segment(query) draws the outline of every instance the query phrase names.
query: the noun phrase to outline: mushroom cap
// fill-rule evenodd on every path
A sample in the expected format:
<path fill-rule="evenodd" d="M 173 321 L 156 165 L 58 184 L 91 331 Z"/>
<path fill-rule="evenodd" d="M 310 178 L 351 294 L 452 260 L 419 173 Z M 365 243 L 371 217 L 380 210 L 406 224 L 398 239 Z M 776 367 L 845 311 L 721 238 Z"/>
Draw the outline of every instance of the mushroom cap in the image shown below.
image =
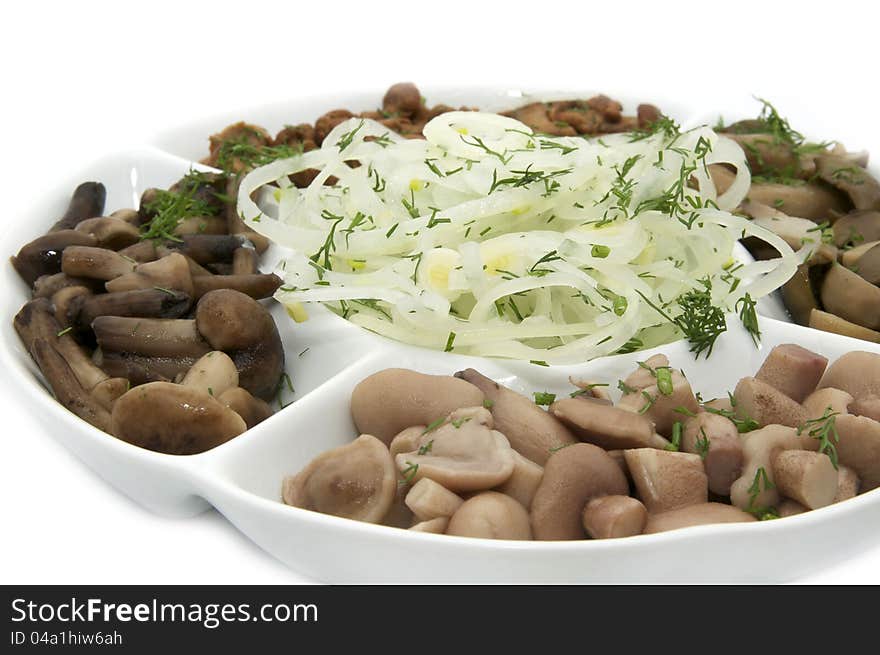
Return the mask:
<path fill-rule="evenodd" d="M 854 211 L 842 216 L 835 221 L 832 228 L 834 235 L 834 242 L 839 248 L 850 242 L 866 243 L 880 240 L 880 212 L 869 210 L 867 211 Z"/>
<path fill-rule="evenodd" d="M 241 416 L 249 429 L 260 423 L 273 414 L 272 408 L 264 401 L 255 397 L 246 390 L 240 387 L 236 386 L 225 391 L 218 396 L 218 400 Z"/>
<path fill-rule="evenodd" d="M 140 232 L 136 226 L 117 217 L 108 217 L 98 216 L 81 221 L 73 228 L 77 231 L 89 234 L 95 237 L 100 247 L 116 251 L 134 244 L 140 241 Z"/>
<path fill-rule="evenodd" d="M 122 440 L 147 449 L 169 454 L 183 455 L 203 452 L 223 443 L 246 431 L 246 424 L 240 416 L 208 394 L 176 384 L 164 382 L 154 382 L 132 388 L 115 402 L 111 416 L 109 432 Z"/>
<path fill-rule="evenodd" d="M 666 511 L 689 505 L 705 503 L 708 499 L 708 481 L 701 458 L 694 454 L 646 448 L 628 450 L 624 452 L 627 464 L 640 499 L 651 513 Z"/>
<path fill-rule="evenodd" d="M 700 525 L 723 523 L 746 522 L 753 522 L 757 520 L 754 516 L 736 507 L 716 502 L 706 502 L 656 514 L 649 515 L 643 534 L 651 534 Z"/>
<path fill-rule="evenodd" d="M 421 443 L 421 439 L 426 430 L 426 426 L 413 426 L 403 430 L 392 439 L 389 449 L 393 458 L 399 454 L 418 450 Z"/>
<path fill-rule="evenodd" d="M 446 534 L 467 537 L 494 539 L 530 540 L 532 536 L 528 513 L 519 502 L 501 493 L 491 491 L 487 491 L 476 495 L 464 502 L 450 518 Z"/>
<path fill-rule="evenodd" d="M 852 270 L 865 280 L 876 286 L 880 283 L 880 249 L 879 244 L 875 244 L 869 248 L 851 265 Z"/>
<path fill-rule="evenodd" d="M 843 409 L 832 409 L 841 413 L 848 413 L 860 416 L 865 416 L 874 420 L 880 421 L 880 396 L 871 394 L 863 396 L 858 400 L 853 400 L 851 396 L 845 392 L 834 390 L 830 390 L 849 398 L 849 403 L 843 403 Z"/>
<path fill-rule="evenodd" d="M 531 507 L 532 529 L 536 540 L 562 540 L 583 539 L 585 535 L 582 523 L 582 513 L 588 502 L 597 497 L 612 495 L 627 495 L 629 489 L 626 477 L 612 458 L 602 449 L 592 444 L 577 443 L 554 452 L 545 463 L 543 479 L 535 493 Z"/>
<path fill-rule="evenodd" d="M 849 196 L 856 210 L 867 210 L 880 209 L 880 184 L 867 170 L 856 165 L 848 158 L 828 153 L 816 157 L 817 173 L 821 179 L 844 192 Z"/>
<path fill-rule="evenodd" d="M 467 369 L 456 373 L 456 377 L 465 380 L 480 389 L 491 403 L 490 410 L 495 422 L 495 428 L 507 437 L 512 448 L 528 459 L 540 465 L 546 461 L 552 449 L 577 442 L 575 438 L 567 427 L 560 422 L 554 415 L 538 406 L 530 399 L 490 379 L 473 369 Z"/>
<path fill-rule="evenodd" d="M 587 534 L 594 539 L 627 537 L 641 534 L 645 526 L 648 515 L 646 508 L 639 500 L 625 495 L 613 495 L 592 499 L 584 509 L 582 517 L 583 526 Z"/>
<path fill-rule="evenodd" d="M 749 188 L 748 197 L 753 201 L 773 207 L 778 206 L 789 215 L 820 222 L 827 219 L 829 215 L 846 213 L 851 206 L 844 194 L 837 190 L 826 186 L 813 183 L 808 183 L 800 185 L 793 185 L 777 183 L 761 183 L 753 182 Z"/>
<path fill-rule="evenodd" d="M 681 407 L 692 413 L 697 413 L 699 407 L 692 389 L 688 381 L 680 371 L 672 369 L 670 373 L 672 389 L 670 394 L 662 393 L 654 378 L 654 383 L 634 392 L 624 394 L 617 406 L 639 414 L 653 423 L 656 432 L 667 438 L 671 436 L 674 424 L 682 419 Z M 653 447 L 661 447 L 659 443 L 653 444 L 647 443 Z"/>
<path fill-rule="evenodd" d="M 11 258 L 12 265 L 26 283 L 31 286 L 40 276 L 58 274 L 62 269 L 63 251 L 69 247 L 84 246 L 92 246 L 97 242 L 93 236 L 70 229 L 65 229 L 41 236 L 22 247 L 17 254 Z"/>
<path fill-rule="evenodd" d="M 284 368 L 284 352 L 280 336 L 275 322 L 263 305 L 246 295 L 230 289 L 223 289 L 209 292 L 200 298 L 196 309 L 195 320 L 199 332 L 214 349 L 225 351 L 234 361 L 239 372 L 239 385 L 258 398 L 269 399 L 276 393 Z"/>
<path fill-rule="evenodd" d="M 880 354 L 863 351 L 851 351 L 841 356 L 829 366 L 819 385 L 819 388 L 831 387 L 845 391 L 857 399 L 870 395 L 880 395 Z"/>
<path fill-rule="evenodd" d="M 821 286 L 821 296 L 824 307 L 827 311 L 853 323 L 872 329 L 880 328 L 880 288 L 872 284 L 854 272 L 835 262 L 827 272 Z"/>
<path fill-rule="evenodd" d="M 408 480 L 416 482 L 426 477 L 454 492 L 464 492 L 490 489 L 506 481 L 512 474 L 514 467 L 514 454 L 503 434 L 491 429 L 491 416 L 485 408 L 464 409 L 464 414 L 453 412 L 443 425 L 421 435 L 418 450 L 396 455 L 395 461 L 400 472 L 413 471 Z"/>
<path fill-rule="evenodd" d="M 327 514 L 378 524 L 389 511 L 395 498 L 397 477 L 392 459 L 385 444 L 370 435 L 362 435 L 352 443 L 322 453 L 294 477 L 286 479 L 283 490 L 283 501 L 290 505 Z"/>
<path fill-rule="evenodd" d="M 109 280 L 105 285 L 108 292 L 119 292 L 137 289 L 160 287 L 180 291 L 193 298 L 194 292 L 192 278 L 186 258 L 179 254 L 172 253 L 154 261 L 138 264 L 133 271 Z"/>
<path fill-rule="evenodd" d="M 421 425 L 426 426 L 462 407 L 481 406 L 484 400 L 484 394 L 472 384 L 451 376 L 422 374 L 408 369 L 389 368 L 368 376 L 354 388 L 351 398 L 351 415 L 358 430 L 374 435 L 385 443 L 390 443 L 394 437 L 406 428 Z"/>

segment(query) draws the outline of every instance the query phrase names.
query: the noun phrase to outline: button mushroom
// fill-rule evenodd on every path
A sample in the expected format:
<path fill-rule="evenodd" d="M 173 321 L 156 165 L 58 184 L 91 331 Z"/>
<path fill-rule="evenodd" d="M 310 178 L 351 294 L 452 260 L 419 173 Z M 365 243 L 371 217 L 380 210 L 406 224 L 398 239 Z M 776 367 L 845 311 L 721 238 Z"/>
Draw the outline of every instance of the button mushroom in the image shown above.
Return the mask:
<path fill-rule="evenodd" d="M 417 482 L 424 478 L 431 479 L 452 492 L 462 492 L 487 490 L 503 483 L 511 476 L 514 468 L 514 456 L 509 444 L 502 434 L 492 429 L 492 418 L 488 411 L 480 407 L 458 410 L 449 415 L 444 424 L 422 433 L 418 450 L 397 454 L 394 459 L 404 478 L 409 482 Z"/>
<path fill-rule="evenodd" d="M 643 534 L 651 534 L 700 525 L 742 522 L 753 522 L 757 520 L 754 516 L 736 507 L 714 502 L 698 504 L 661 513 L 649 515 Z"/>
<path fill-rule="evenodd" d="M 17 254 L 11 258 L 11 263 L 20 276 L 29 286 L 34 284 L 36 280 L 42 276 L 56 274 L 62 271 L 63 252 L 69 248 L 94 246 L 96 241 L 93 236 L 69 229 L 49 233 L 34 240 L 22 247 Z"/>
<path fill-rule="evenodd" d="M 593 499 L 585 506 L 582 517 L 583 527 L 588 535 L 595 539 L 628 537 L 641 534 L 647 522 L 648 514 L 644 505 L 636 499 L 628 496 L 612 495 Z"/>
<path fill-rule="evenodd" d="M 397 476 L 393 461 L 384 443 L 369 435 L 361 435 L 354 442 L 321 454 L 297 475 L 285 480 L 283 488 L 283 501 L 289 505 L 336 516 L 378 524 L 390 509 L 395 496 Z"/>
<path fill-rule="evenodd" d="M 84 219 L 101 216 L 103 212 L 106 198 L 106 189 L 102 183 L 89 181 L 76 186 L 64 215 L 54 223 L 48 232 L 53 232 L 71 229 Z"/>
<path fill-rule="evenodd" d="M 434 519 L 417 523 L 408 528 L 410 530 L 416 532 L 421 532 L 433 534 L 444 534 L 446 531 L 450 520 L 446 517 L 439 517 Z"/>
<path fill-rule="evenodd" d="M 835 155 L 827 154 L 816 158 L 818 176 L 824 181 L 846 193 L 851 200 L 856 210 L 875 210 L 880 209 L 880 183 L 865 169 L 852 163 L 849 159 Z"/>
<path fill-rule="evenodd" d="M 528 512 L 515 500 L 501 493 L 488 491 L 473 496 L 462 504 L 449 520 L 446 534 L 458 536 L 493 539 L 530 540 L 532 536 Z"/>
<path fill-rule="evenodd" d="M 355 424 L 360 432 L 374 435 L 385 443 L 390 443 L 393 438 L 404 429 L 418 425 L 428 426 L 438 420 L 444 419 L 454 410 L 464 407 L 482 406 L 484 394 L 471 384 L 451 376 L 428 375 L 405 369 L 385 369 L 367 377 L 356 386 L 351 395 L 351 413 Z"/>
<path fill-rule="evenodd" d="M 509 496 L 520 502 L 526 509 L 530 508 L 532 500 L 543 476 L 543 467 L 526 458 L 514 450 L 514 467 L 511 476 L 502 484 L 498 486 L 496 490 Z"/>
<path fill-rule="evenodd" d="M 835 417 L 835 427 L 838 437 L 836 445 L 837 458 L 840 463 L 852 469 L 860 479 L 862 491 L 869 491 L 880 486 L 880 423 L 867 417 L 846 414 Z"/>
<path fill-rule="evenodd" d="M 470 383 L 481 390 L 485 395 L 495 422 L 496 429 L 506 436 L 513 449 L 528 459 L 540 465 L 546 461 L 552 450 L 577 441 L 570 431 L 552 414 L 540 408 L 528 398 L 490 379 L 473 369 L 467 369 L 454 375 Z"/>
<path fill-rule="evenodd" d="M 693 454 L 645 448 L 626 450 L 624 453 L 628 468 L 641 501 L 649 511 L 653 513 L 666 511 L 690 505 L 704 503 L 708 501 L 708 482 L 701 458 Z"/>
<path fill-rule="evenodd" d="M 562 540 L 583 539 L 585 535 L 583 524 L 583 512 L 588 503 L 595 498 L 613 495 L 628 495 L 628 484 L 626 478 L 614 460 L 602 449 L 592 444 L 578 443 L 562 448 L 551 455 L 545 465 L 543 478 L 534 496 L 531 507 L 532 529 L 536 540 Z"/>
<path fill-rule="evenodd" d="M 250 429 L 264 420 L 273 414 L 272 408 L 264 401 L 255 397 L 248 391 L 240 387 L 235 387 L 227 390 L 218 396 L 219 401 L 237 413 L 245 422 L 248 429 Z"/>
<path fill-rule="evenodd" d="M 634 389 L 625 393 L 618 404 L 618 407 L 640 414 L 653 423 L 655 431 L 666 438 L 671 436 L 674 424 L 682 418 L 682 408 L 688 412 L 695 413 L 698 409 L 698 405 L 690 385 L 685 376 L 679 371 L 671 368 L 667 365 L 655 368 L 644 362 L 647 373 L 652 377 L 650 385 Z"/>

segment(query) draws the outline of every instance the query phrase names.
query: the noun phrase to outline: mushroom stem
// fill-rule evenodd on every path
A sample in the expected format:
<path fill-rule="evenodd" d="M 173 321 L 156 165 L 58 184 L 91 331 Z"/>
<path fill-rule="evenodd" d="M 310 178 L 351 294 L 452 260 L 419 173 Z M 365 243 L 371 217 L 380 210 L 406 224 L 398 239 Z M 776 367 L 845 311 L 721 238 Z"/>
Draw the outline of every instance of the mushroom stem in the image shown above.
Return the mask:
<path fill-rule="evenodd" d="M 11 258 L 11 263 L 22 279 L 30 286 L 41 276 L 57 274 L 62 271 L 63 252 L 69 248 L 81 246 L 94 246 L 96 239 L 90 235 L 72 230 L 60 230 L 40 237 L 23 246 L 16 255 Z"/>
<path fill-rule="evenodd" d="M 137 243 L 140 239 L 140 233 L 138 228 L 120 219 L 111 217 L 97 217 L 84 220 L 77 224 L 75 230 L 92 235 L 97 241 L 99 247 L 117 251 Z"/>
<path fill-rule="evenodd" d="M 66 210 L 62 217 L 55 222 L 48 232 L 54 232 L 71 229 L 84 219 L 101 216 L 103 213 L 106 196 L 106 189 L 102 183 L 90 181 L 78 185 L 73 193 Z"/>
<path fill-rule="evenodd" d="M 192 277 L 190 273 L 189 265 L 184 257 L 176 253 L 163 257 L 156 261 L 139 264 L 128 273 L 111 280 L 105 285 L 108 292 L 118 292 L 144 288 L 161 288 L 181 291 L 191 296 L 193 295 Z"/>
<path fill-rule="evenodd" d="M 120 352 L 159 357 L 200 357 L 213 349 L 198 332 L 195 319 L 157 319 L 110 316 L 100 316 L 93 321 L 92 325 L 97 341 L 103 352 Z"/>
<path fill-rule="evenodd" d="M 594 499 L 585 506 L 582 517 L 583 526 L 588 535 L 595 539 L 627 537 L 641 534 L 644 529 L 648 516 L 645 506 L 635 498 L 622 495 L 612 495 Z"/>
<path fill-rule="evenodd" d="M 283 281 L 275 274 L 234 274 L 232 275 L 203 275 L 192 278 L 194 295 L 197 299 L 212 291 L 220 289 L 231 289 L 245 294 L 257 300 L 271 297 Z"/>
<path fill-rule="evenodd" d="M 772 460 L 772 464 L 775 483 L 780 494 L 794 500 L 811 509 L 816 509 L 832 504 L 837 493 L 838 474 L 827 454 L 796 450 L 778 452 Z"/>
<path fill-rule="evenodd" d="M 249 275 L 258 273 L 258 255 L 253 247 L 240 247 L 233 252 L 232 271 L 233 275 Z"/>
<path fill-rule="evenodd" d="M 192 303 L 191 297 L 179 291 L 152 288 L 101 294 L 81 297 L 70 306 L 67 317 L 69 321 L 83 329 L 88 328 L 97 317 L 106 316 L 156 318 L 177 318 L 187 313 Z"/>
<path fill-rule="evenodd" d="M 151 357 L 130 353 L 119 353 L 109 352 L 105 353 L 99 349 L 96 353 L 96 364 L 111 377 L 125 378 L 131 381 L 132 386 L 158 381 L 171 381 L 184 374 L 196 361 L 196 357 Z"/>

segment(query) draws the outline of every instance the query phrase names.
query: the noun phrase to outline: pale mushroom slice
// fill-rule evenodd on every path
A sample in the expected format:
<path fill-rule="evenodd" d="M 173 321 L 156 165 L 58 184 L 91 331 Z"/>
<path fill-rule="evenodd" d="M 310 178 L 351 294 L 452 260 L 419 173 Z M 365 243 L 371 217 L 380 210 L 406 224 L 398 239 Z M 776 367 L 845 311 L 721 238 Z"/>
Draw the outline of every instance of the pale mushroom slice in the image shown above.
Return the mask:
<path fill-rule="evenodd" d="M 861 480 L 861 492 L 868 491 L 880 487 L 880 423 L 867 417 L 845 414 L 835 417 L 835 428 L 838 436 L 838 440 L 835 445 L 839 463 L 851 468 Z"/>
<path fill-rule="evenodd" d="M 833 502 L 838 490 L 838 472 L 829 457 L 823 453 L 798 450 L 784 450 L 776 454 L 772 459 L 773 475 L 776 486 L 780 494 L 794 500 L 810 509 L 817 509 L 829 505 Z"/>
<path fill-rule="evenodd" d="M 740 476 L 744 459 L 741 439 L 736 425 L 727 417 L 709 412 L 700 412 L 695 416 L 687 418 L 684 423 L 681 444 L 682 451 L 700 456 L 708 479 L 709 490 L 713 493 L 724 496 L 729 495 L 731 484 Z"/>
<path fill-rule="evenodd" d="M 798 403 L 802 403 L 807 396 L 815 390 L 823 375 L 828 363 L 828 359 L 797 344 L 781 344 L 773 348 L 765 359 L 761 367 L 755 375 L 755 379 L 763 381 L 779 390 Z"/>
<path fill-rule="evenodd" d="M 641 534 L 644 529 L 648 515 L 646 508 L 639 500 L 628 496 L 618 495 L 612 495 L 594 499 L 585 506 L 582 517 L 583 526 L 587 534 L 594 539 L 629 537 Z"/>
<path fill-rule="evenodd" d="M 353 442 L 326 452 L 320 455 L 294 477 L 286 479 L 283 490 L 283 499 L 286 504 L 331 515 L 373 523 L 380 523 L 390 509 L 394 500 L 397 486 L 397 474 L 392 458 L 385 444 L 371 435 L 362 435 Z"/>
<path fill-rule="evenodd" d="M 880 395 L 880 354 L 863 351 L 852 351 L 843 355 L 830 365 L 819 384 L 819 388 L 830 387 L 848 392 L 856 400 L 869 395 Z"/>
<path fill-rule="evenodd" d="M 699 455 L 646 448 L 625 450 L 626 461 L 639 497 L 649 512 L 654 513 L 667 511 L 686 506 L 708 502 L 708 480 Z"/>
<path fill-rule="evenodd" d="M 449 490 L 457 493 L 490 489 L 508 480 L 514 469 L 514 454 L 506 438 L 501 433 L 491 429 L 491 416 L 486 408 L 478 407 L 453 412 L 441 426 L 423 432 L 417 450 L 397 454 L 394 461 L 406 481 L 413 484 L 427 477 Z"/>

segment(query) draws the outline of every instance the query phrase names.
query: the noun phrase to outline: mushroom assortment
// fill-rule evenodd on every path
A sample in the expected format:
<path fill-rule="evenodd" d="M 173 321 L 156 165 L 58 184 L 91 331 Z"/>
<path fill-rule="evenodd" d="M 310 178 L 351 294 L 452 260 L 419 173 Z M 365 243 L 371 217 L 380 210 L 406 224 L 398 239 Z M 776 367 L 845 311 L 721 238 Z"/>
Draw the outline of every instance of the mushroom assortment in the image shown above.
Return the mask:
<path fill-rule="evenodd" d="M 570 379 L 576 389 L 566 398 L 536 391 L 535 401 L 468 368 L 452 375 L 428 375 L 405 369 L 384 369 L 360 381 L 351 394 L 351 416 L 360 436 L 353 442 L 320 455 L 299 473 L 284 478 L 280 497 L 287 505 L 410 530 L 469 537 L 526 540 L 569 540 L 629 537 L 706 524 L 777 519 L 828 506 L 880 486 L 880 354 L 852 351 L 830 364 L 827 359 L 794 343 L 774 347 L 754 376 L 742 378 L 725 398 L 705 400 L 662 353 L 652 356 L 616 385 L 622 396 L 614 403 L 605 384 Z"/>
<path fill-rule="evenodd" d="M 235 181 L 223 174 L 191 172 L 168 190 L 147 189 L 138 209 L 122 209 L 104 216 L 105 186 L 93 181 L 76 187 L 67 210 L 48 233 L 23 246 L 11 262 L 33 295 L 14 318 L 14 328 L 59 402 L 92 425 L 129 443 L 168 454 L 200 453 L 238 435 L 273 413 L 267 401 L 274 397 L 284 373 L 284 352 L 275 322 L 259 299 L 269 298 L 281 282 L 277 276 L 258 272 L 258 256 L 269 245 L 265 239 L 243 227 L 224 191 Z"/>
<path fill-rule="evenodd" d="M 747 199 L 739 210 L 757 223 L 779 235 L 796 250 L 807 244 L 814 250 L 782 289 L 783 300 L 795 322 L 818 329 L 880 343 L 880 248 L 875 248 L 880 242 L 880 182 L 867 170 L 868 156 L 866 152 L 848 152 L 841 144 L 809 143 L 782 118 L 766 101 L 761 116 L 716 128 L 743 148 L 752 174 L 752 182 Z M 720 190 L 726 188 L 732 179 L 731 171 L 715 165 L 711 173 Z M 744 243 L 759 260 L 773 255 L 748 238 Z"/>

